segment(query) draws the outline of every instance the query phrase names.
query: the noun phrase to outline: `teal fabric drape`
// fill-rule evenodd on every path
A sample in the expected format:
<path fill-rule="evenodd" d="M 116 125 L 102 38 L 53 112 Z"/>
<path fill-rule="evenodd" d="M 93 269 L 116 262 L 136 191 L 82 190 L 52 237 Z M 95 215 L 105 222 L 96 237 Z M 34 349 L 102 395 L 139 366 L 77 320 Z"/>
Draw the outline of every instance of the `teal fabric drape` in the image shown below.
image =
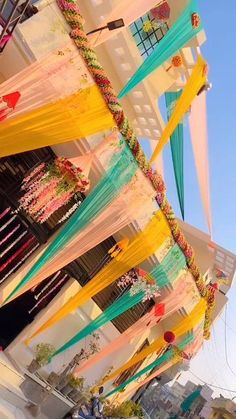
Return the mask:
<path fill-rule="evenodd" d="M 199 397 L 201 392 L 201 388 L 200 388 L 196 390 L 187 397 L 185 399 L 182 403 L 181 406 L 182 411 L 184 412 L 188 412 L 191 408 L 191 407 L 195 400 Z"/>
<path fill-rule="evenodd" d="M 120 151 L 114 155 L 111 161 L 111 166 L 106 173 L 72 216 L 60 231 L 57 236 L 46 249 L 26 275 L 8 297 L 6 301 L 7 301 L 13 296 L 38 273 L 43 266 L 60 250 L 77 234 L 94 219 L 95 219 L 97 215 L 119 195 L 121 189 L 132 179 L 138 168 L 137 164 L 128 147 L 122 140 L 122 146 Z"/>
<path fill-rule="evenodd" d="M 114 319 L 137 304 L 141 302 L 144 296 L 143 292 L 133 295 L 128 291 L 99 315 L 97 318 L 92 321 L 84 328 L 56 351 L 53 356 L 57 355 L 65 351 L 98 329 Z M 174 281 L 180 272 L 182 270 L 186 268 L 186 260 L 181 250 L 176 243 L 169 251 L 161 263 L 156 266 L 150 273 L 151 275 L 156 281 L 160 289 Z"/>
<path fill-rule="evenodd" d="M 191 39 L 195 37 L 197 33 L 203 29 L 202 24 L 197 28 L 193 28 L 191 18 L 193 13 L 197 13 L 197 6 L 195 1 L 191 0 L 182 13 L 160 42 L 152 53 L 137 70 L 121 91 L 118 97 L 120 99 L 124 97 L 136 86 L 151 73 L 162 65 L 173 56 L 177 53 L 179 49 L 183 48 Z"/>
<path fill-rule="evenodd" d="M 174 171 L 176 185 L 179 203 L 180 208 L 183 220 L 184 218 L 184 179 L 183 156 L 183 123 L 181 122 L 177 127 L 173 133 L 170 140 L 172 159 Z M 182 90 L 176 92 L 167 92 L 165 95 L 167 110 L 168 120 L 173 112 L 176 101 L 178 100 L 182 93 Z"/>
<path fill-rule="evenodd" d="M 174 356 L 174 352 L 172 348 L 163 355 L 134 375 L 117 387 L 108 393 L 105 397 L 108 397 L 118 392 L 123 389 L 129 384 L 137 379 L 144 374 L 148 372 L 154 368 L 159 367 L 163 364 L 167 362 Z M 193 340 L 193 334 L 189 334 L 186 338 L 184 338 L 182 342 L 177 345 L 180 350 L 184 350 L 186 346 L 190 344 Z"/>

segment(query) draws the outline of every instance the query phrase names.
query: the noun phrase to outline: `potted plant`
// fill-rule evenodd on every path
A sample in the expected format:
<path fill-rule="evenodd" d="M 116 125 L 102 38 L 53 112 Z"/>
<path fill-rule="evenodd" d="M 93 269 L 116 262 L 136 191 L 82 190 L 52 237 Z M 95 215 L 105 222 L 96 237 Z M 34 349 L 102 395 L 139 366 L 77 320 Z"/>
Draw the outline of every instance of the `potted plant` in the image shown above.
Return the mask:
<path fill-rule="evenodd" d="M 77 377 L 72 374 L 69 374 L 67 378 L 68 379 L 68 383 L 62 388 L 61 392 L 65 395 L 67 396 L 68 395 L 74 390 L 78 390 L 80 387 L 82 390 L 84 382 L 84 378 L 80 377 L 77 378 Z M 76 393 L 77 395 L 77 392 Z"/>
<path fill-rule="evenodd" d="M 28 367 L 29 372 L 34 373 L 43 366 L 47 364 L 49 362 L 52 355 L 55 351 L 55 349 L 53 345 L 45 343 L 41 343 L 36 346 L 35 354 L 35 358 L 33 359 L 31 363 Z"/>
<path fill-rule="evenodd" d="M 122 403 L 121 404 L 116 406 L 112 404 L 108 401 L 105 402 L 104 409 L 104 415 L 108 417 L 117 418 L 123 417 L 126 418 L 136 417 L 141 419 L 144 418 L 144 414 L 141 406 L 140 405 L 135 403 L 131 400 L 127 400 Z"/>

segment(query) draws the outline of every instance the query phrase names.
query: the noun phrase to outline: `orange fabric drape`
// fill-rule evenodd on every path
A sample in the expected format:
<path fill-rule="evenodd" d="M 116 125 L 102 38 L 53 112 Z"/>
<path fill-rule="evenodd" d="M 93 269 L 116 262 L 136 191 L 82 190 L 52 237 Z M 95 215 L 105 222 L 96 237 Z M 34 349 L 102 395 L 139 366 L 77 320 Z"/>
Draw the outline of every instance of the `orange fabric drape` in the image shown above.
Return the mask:
<path fill-rule="evenodd" d="M 208 228 L 211 235 L 212 233 L 212 220 L 210 198 L 209 173 L 208 152 L 207 120 L 206 97 L 206 92 L 202 92 L 199 96 L 197 96 L 193 102 L 192 106 L 189 120 L 191 137 L 196 168 L 199 186 L 204 210 L 207 222 Z"/>

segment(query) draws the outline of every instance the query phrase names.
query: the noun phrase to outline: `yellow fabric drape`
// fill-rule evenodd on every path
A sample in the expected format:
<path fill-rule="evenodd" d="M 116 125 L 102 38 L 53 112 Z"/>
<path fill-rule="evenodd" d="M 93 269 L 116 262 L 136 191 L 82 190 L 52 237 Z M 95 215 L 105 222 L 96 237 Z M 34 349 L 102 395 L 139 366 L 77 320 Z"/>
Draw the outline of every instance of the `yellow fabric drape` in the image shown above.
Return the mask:
<path fill-rule="evenodd" d="M 207 64 L 205 60 L 200 56 L 199 56 L 196 64 L 186 84 L 182 94 L 177 102 L 174 110 L 167 124 L 157 145 L 151 158 L 151 163 L 155 161 L 158 155 L 161 151 L 170 138 L 178 124 L 179 124 L 188 110 L 193 100 L 199 91 L 201 87 L 205 84 L 207 79 L 206 72 L 206 68 Z"/>
<path fill-rule="evenodd" d="M 51 145 L 82 138 L 89 135 L 114 127 L 115 123 L 111 114 L 97 86 L 95 85 L 78 92 L 70 96 L 23 114 L 0 123 L 0 157 L 6 156 Z"/>
<path fill-rule="evenodd" d="M 73 311 L 82 305 L 95 295 L 101 291 L 125 273 L 135 266 L 139 264 L 154 253 L 171 234 L 168 224 L 165 217 L 161 211 L 158 211 L 152 218 L 143 231 L 136 235 L 136 236 L 130 243 L 127 249 L 121 253 L 117 259 L 114 259 L 106 266 L 74 296 L 56 313 L 29 338 L 30 340 L 34 337 L 59 321 Z"/>
<path fill-rule="evenodd" d="M 201 322 L 204 317 L 206 309 L 206 303 L 205 299 L 201 299 L 197 305 L 194 308 L 191 313 L 178 323 L 172 330 L 177 338 L 186 333 L 197 326 Z M 111 374 L 102 380 L 101 385 L 112 379 L 127 369 L 128 369 L 154 352 L 159 351 L 163 346 L 167 346 L 163 336 L 161 336 L 156 340 L 149 346 L 139 353 L 133 357 L 126 363 Z"/>

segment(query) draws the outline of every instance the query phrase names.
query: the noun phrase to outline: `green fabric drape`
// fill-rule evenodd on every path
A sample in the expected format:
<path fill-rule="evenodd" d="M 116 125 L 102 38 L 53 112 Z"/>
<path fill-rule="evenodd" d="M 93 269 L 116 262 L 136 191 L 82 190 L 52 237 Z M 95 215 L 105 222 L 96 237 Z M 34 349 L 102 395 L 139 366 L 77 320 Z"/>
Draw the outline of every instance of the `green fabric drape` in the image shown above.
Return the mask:
<path fill-rule="evenodd" d="M 181 122 L 177 127 L 171 136 L 170 142 L 171 146 L 171 150 L 175 179 L 177 189 L 178 199 L 183 220 L 184 218 L 184 182 L 183 159 L 183 123 Z M 165 95 L 167 110 L 168 120 L 173 112 L 176 101 L 178 100 L 182 93 L 182 90 L 176 92 L 167 92 Z"/>
<path fill-rule="evenodd" d="M 163 364 L 170 360 L 175 354 L 174 350 L 170 349 L 163 355 L 134 375 L 117 387 L 108 393 L 105 397 L 109 397 L 114 394 L 125 388 L 126 386 L 137 379 L 144 374 L 148 372 L 154 368 L 159 367 Z M 186 346 L 190 344 L 193 340 L 193 334 L 189 334 L 186 338 L 184 338 L 182 342 L 177 345 L 180 350 L 184 350 Z"/>
<path fill-rule="evenodd" d="M 121 91 L 118 97 L 120 99 L 124 97 L 137 85 L 151 73 L 162 65 L 174 55 L 182 48 L 203 29 L 201 23 L 198 28 L 193 28 L 191 18 L 192 14 L 197 12 L 197 6 L 195 1 L 191 0 L 182 13 L 160 42 L 152 53 L 137 70 Z"/>
<path fill-rule="evenodd" d="M 138 168 L 136 161 L 132 155 L 128 146 L 123 141 L 121 151 L 113 156 L 111 163 L 111 167 L 94 188 L 60 231 L 57 236 L 46 249 L 29 271 L 8 297 L 6 301 L 8 301 L 13 296 L 34 277 L 47 262 L 60 250 L 77 234 L 97 216 L 110 203 L 118 196 L 121 189 L 132 179 Z"/>
<path fill-rule="evenodd" d="M 201 387 L 193 392 L 187 397 L 185 399 L 180 406 L 183 412 L 186 412 L 190 410 L 192 405 L 197 398 L 199 397 L 201 392 Z"/>
<path fill-rule="evenodd" d="M 143 292 L 133 295 L 128 291 L 99 315 L 97 318 L 92 321 L 73 337 L 56 351 L 53 356 L 57 355 L 65 351 L 98 329 L 114 319 L 137 304 L 141 302 L 144 296 Z M 166 285 L 173 282 L 181 271 L 186 268 L 186 260 L 181 250 L 176 243 L 169 251 L 163 261 L 154 268 L 149 274 L 156 280 L 160 289 Z"/>

